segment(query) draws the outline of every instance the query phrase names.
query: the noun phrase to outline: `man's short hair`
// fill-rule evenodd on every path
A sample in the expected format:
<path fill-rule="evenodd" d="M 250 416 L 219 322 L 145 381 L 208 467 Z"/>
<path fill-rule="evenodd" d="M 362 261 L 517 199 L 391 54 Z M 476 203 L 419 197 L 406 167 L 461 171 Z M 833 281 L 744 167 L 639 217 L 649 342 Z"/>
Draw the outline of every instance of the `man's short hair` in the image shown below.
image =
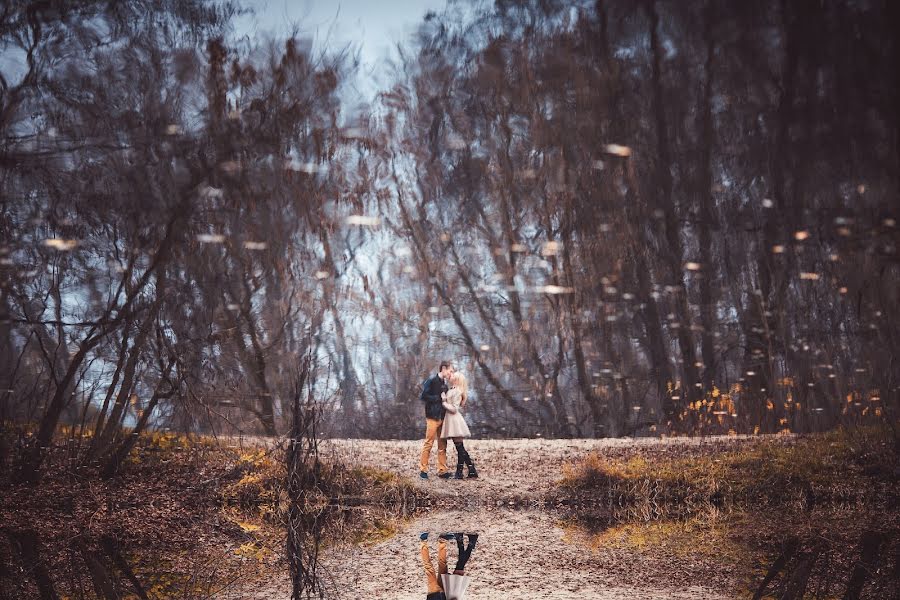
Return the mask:
<path fill-rule="evenodd" d="M 450 368 L 452 365 L 450 361 L 441 361 L 439 368 L 439 372 L 446 368 Z"/>

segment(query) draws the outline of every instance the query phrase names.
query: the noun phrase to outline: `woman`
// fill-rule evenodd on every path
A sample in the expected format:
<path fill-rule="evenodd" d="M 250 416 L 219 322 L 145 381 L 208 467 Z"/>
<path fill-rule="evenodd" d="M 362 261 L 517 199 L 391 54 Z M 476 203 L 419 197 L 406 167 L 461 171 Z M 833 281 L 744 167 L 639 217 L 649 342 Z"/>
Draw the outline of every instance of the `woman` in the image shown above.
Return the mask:
<path fill-rule="evenodd" d="M 463 541 L 464 533 L 455 533 L 458 551 L 457 563 L 452 574 L 446 573 L 441 575 L 441 582 L 445 595 L 446 600 L 464 600 L 466 596 L 466 592 L 470 582 L 470 577 L 465 573 L 466 566 L 474 549 L 478 539 L 478 534 L 468 534 L 468 546 L 464 546 Z"/>
<path fill-rule="evenodd" d="M 460 410 L 465 407 L 467 399 L 467 382 L 462 372 L 454 372 L 450 379 L 451 388 L 447 393 L 443 404 L 446 412 L 442 427 L 440 438 L 452 438 L 457 451 L 457 467 L 454 479 L 462 479 L 463 464 L 467 465 L 468 478 L 474 478 L 478 477 L 474 464 L 463 444 L 463 438 L 472 435 Z"/>

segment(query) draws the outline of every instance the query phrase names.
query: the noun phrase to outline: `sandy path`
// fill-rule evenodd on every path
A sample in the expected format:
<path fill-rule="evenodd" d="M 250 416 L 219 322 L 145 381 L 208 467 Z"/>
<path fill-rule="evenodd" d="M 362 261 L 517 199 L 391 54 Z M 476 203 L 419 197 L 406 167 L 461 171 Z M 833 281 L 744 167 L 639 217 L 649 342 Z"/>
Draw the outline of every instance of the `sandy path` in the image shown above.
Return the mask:
<path fill-rule="evenodd" d="M 620 457 L 640 454 L 648 459 L 676 452 L 680 455 L 723 450 L 735 446 L 755 442 L 759 437 L 714 436 L 705 438 L 685 438 L 545 439 L 467 440 L 466 447 L 476 464 L 480 477 L 476 479 L 442 480 L 436 477 L 436 449 L 432 450 L 430 479 L 418 479 L 418 462 L 422 444 L 420 440 L 383 441 L 369 440 L 327 440 L 321 444 L 323 457 L 335 456 L 352 464 L 365 465 L 391 471 L 408 478 L 418 487 L 428 491 L 441 507 L 469 504 L 537 506 L 543 497 L 563 475 L 563 465 L 574 463 L 592 451 L 597 451 L 604 455 Z M 455 469 L 456 452 L 451 443 L 448 449 L 448 464 Z"/>

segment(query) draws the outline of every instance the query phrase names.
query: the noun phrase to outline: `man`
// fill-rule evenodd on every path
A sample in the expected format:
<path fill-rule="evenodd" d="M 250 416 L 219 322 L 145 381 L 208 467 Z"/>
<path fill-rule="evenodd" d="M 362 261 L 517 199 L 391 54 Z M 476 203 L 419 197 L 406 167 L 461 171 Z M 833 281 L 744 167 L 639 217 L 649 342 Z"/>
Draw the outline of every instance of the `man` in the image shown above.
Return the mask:
<path fill-rule="evenodd" d="M 423 532 L 420 536 L 421 544 L 420 553 L 426 576 L 427 586 L 427 593 L 426 600 L 446 600 L 442 585 L 441 578 L 448 573 L 447 548 L 447 541 L 454 538 L 455 534 L 446 533 L 441 535 L 438 542 L 438 568 L 436 572 L 431 559 L 430 550 L 428 544 L 428 532 Z"/>
<path fill-rule="evenodd" d="M 438 478 L 449 479 L 451 475 L 447 468 L 446 450 L 447 446 L 447 438 L 440 439 L 440 433 L 444 417 L 443 396 L 448 390 L 448 382 L 453 372 L 453 367 L 449 361 L 440 362 L 439 372 L 424 382 L 420 398 L 425 403 L 426 427 L 426 433 L 420 460 L 420 477 L 428 480 L 428 469 L 431 450 L 436 438 L 438 439 Z"/>

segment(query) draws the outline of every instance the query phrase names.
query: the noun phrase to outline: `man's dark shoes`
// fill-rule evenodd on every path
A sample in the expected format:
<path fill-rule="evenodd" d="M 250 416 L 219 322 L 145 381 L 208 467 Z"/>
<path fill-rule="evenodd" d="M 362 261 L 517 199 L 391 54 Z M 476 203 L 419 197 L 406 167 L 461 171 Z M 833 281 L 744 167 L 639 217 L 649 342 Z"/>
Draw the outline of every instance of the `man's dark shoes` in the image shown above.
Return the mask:
<path fill-rule="evenodd" d="M 456 540 L 459 534 L 453 533 L 444 533 L 439 536 L 441 539 L 448 540 Z"/>
<path fill-rule="evenodd" d="M 458 466 L 455 473 L 454 478 L 458 480 L 463 478 L 462 469 L 462 465 Z"/>
<path fill-rule="evenodd" d="M 422 532 L 419 537 L 421 541 L 427 541 L 429 535 L 428 532 Z"/>
<path fill-rule="evenodd" d="M 428 479 L 428 473 L 425 471 L 421 471 L 419 475 L 421 479 Z"/>
<path fill-rule="evenodd" d="M 474 466 L 475 465 L 469 465 L 468 468 L 468 478 L 478 478 L 478 474 Z"/>
<path fill-rule="evenodd" d="M 439 473 L 438 477 L 443 479 L 447 479 L 451 478 L 451 473 L 449 472 Z"/>

